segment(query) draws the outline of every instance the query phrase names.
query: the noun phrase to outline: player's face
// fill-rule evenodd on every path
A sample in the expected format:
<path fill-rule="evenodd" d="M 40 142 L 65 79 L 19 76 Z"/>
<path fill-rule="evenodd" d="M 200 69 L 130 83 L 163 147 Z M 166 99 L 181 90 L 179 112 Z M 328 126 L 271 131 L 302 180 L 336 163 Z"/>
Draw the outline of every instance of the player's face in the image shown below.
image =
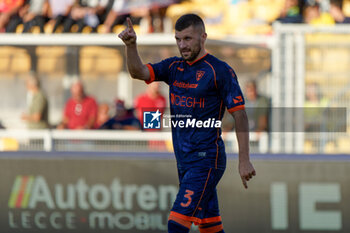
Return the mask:
<path fill-rule="evenodd" d="M 197 59 L 200 53 L 204 46 L 204 43 L 206 35 L 205 33 L 201 32 L 201 30 L 197 29 L 192 26 L 189 27 L 181 31 L 176 31 L 175 33 L 175 37 L 179 51 L 184 60 L 191 62 Z"/>

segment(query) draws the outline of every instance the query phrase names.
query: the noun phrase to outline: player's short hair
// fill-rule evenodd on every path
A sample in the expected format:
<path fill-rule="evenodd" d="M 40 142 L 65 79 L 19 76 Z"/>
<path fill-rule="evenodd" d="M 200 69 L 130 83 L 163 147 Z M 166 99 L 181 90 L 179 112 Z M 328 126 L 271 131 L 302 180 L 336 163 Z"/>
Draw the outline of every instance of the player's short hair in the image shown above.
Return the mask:
<path fill-rule="evenodd" d="M 198 15 L 194 14 L 186 14 L 182 16 L 176 21 L 175 28 L 176 31 L 181 31 L 191 26 L 193 26 L 197 28 L 202 28 L 204 32 L 205 30 L 205 26 L 203 21 Z"/>

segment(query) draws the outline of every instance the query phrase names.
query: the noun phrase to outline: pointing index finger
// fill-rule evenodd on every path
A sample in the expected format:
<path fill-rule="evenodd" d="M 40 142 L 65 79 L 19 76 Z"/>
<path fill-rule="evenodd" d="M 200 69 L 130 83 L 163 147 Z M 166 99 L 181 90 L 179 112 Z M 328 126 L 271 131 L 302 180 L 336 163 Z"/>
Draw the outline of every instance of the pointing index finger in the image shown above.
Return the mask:
<path fill-rule="evenodd" d="M 130 18 L 128 16 L 127 19 L 127 26 L 129 31 L 133 30 L 133 25 Z"/>

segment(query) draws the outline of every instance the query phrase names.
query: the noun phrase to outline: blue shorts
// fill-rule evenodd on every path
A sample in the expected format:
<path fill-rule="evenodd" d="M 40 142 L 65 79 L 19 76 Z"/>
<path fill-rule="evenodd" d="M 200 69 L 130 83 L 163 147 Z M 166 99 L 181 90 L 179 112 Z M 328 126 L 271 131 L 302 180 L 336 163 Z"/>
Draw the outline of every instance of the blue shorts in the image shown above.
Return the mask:
<path fill-rule="evenodd" d="M 224 169 L 219 169 L 204 167 L 205 168 L 197 167 L 177 171 L 179 172 L 180 188 L 170 214 L 175 217 L 198 224 L 208 223 L 222 221 L 219 212 L 219 208 L 216 187 L 225 171 Z"/>

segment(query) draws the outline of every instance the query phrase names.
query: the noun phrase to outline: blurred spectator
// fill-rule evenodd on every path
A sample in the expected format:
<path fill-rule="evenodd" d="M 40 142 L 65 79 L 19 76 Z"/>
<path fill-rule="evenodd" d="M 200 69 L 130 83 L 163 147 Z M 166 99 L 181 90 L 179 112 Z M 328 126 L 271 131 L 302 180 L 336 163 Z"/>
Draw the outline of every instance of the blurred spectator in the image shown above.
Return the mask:
<path fill-rule="evenodd" d="M 154 5 L 149 9 L 149 13 L 148 20 L 149 24 L 148 29 L 149 27 L 149 33 L 157 32 L 156 33 L 164 32 L 165 28 L 166 13 L 168 6 L 162 6 Z"/>
<path fill-rule="evenodd" d="M 26 81 L 27 93 L 27 112 L 22 114 L 22 118 L 26 123 L 28 129 L 44 129 L 49 128 L 48 117 L 48 102 L 46 97 L 40 87 L 40 83 L 38 78 L 33 74 L 29 74 Z"/>
<path fill-rule="evenodd" d="M 52 27 L 51 32 L 56 32 L 59 26 L 63 25 L 65 20 L 66 20 L 71 11 L 72 7 L 74 3 L 74 0 L 49 0 L 49 9 L 48 14 L 50 19 L 52 19 L 46 24 L 51 26 Z M 63 27 L 62 30 L 63 32 Z"/>
<path fill-rule="evenodd" d="M 98 25 L 105 19 L 108 12 L 111 8 L 114 0 L 76 0 L 76 2 L 74 5 L 68 18 L 65 22 L 63 32 L 82 32 L 84 27 L 88 26 L 94 31 L 96 30 Z M 76 24 L 76 29 L 72 28 Z"/>
<path fill-rule="evenodd" d="M 334 24 L 334 20 L 331 15 L 327 12 L 321 12 L 319 3 L 314 0 L 308 0 L 304 9 L 303 14 L 304 22 L 308 24 L 317 25 L 330 25 Z"/>
<path fill-rule="evenodd" d="M 305 107 L 326 107 L 328 104 L 328 100 L 324 97 L 323 96 L 321 92 L 320 87 L 317 83 L 311 83 L 306 85 L 306 94 Z"/>
<path fill-rule="evenodd" d="M 245 104 L 249 122 L 249 130 L 255 132 L 267 132 L 268 130 L 269 117 L 270 107 L 270 100 L 266 97 L 259 94 L 258 95 L 257 89 L 256 82 L 252 81 L 250 81 L 246 83 L 245 88 Z"/>
<path fill-rule="evenodd" d="M 282 10 L 280 15 L 278 19 L 275 19 L 278 21 L 282 23 L 301 23 L 303 22 L 302 13 L 301 15 L 300 5 L 298 0 L 285 0 L 284 8 Z"/>
<path fill-rule="evenodd" d="M 63 120 L 61 124 L 56 128 L 61 129 L 94 129 L 95 125 L 97 114 L 98 109 L 97 104 L 94 98 L 86 95 L 84 89 L 83 84 L 79 81 L 77 81 L 71 85 L 71 98 L 67 102 L 64 111 Z"/>
<path fill-rule="evenodd" d="M 5 30 L 10 20 L 11 18 L 11 21 L 14 17 L 18 17 L 18 13 L 20 9 L 23 5 L 25 1 L 26 0 L 1 0 L 0 3 L 0 33 L 3 32 L 5 32 Z"/>
<path fill-rule="evenodd" d="M 137 130 L 141 129 L 140 121 L 134 116 L 133 110 L 127 109 L 125 107 L 124 101 L 120 100 L 116 100 L 116 111 L 115 115 L 101 126 L 100 129 L 106 129 L 127 130 Z"/>
<path fill-rule="evenodd" d="M 156 111 L 158 108 L 161 113 L 164 113 L 164 111 L 166 107 L 166 101 L 165 97 L 161 94 L 160 89 L 160 84 L 157 82 L 153 82 L 147 86 L 147 88 L 146 92 L 138 96 L 135 101 L 134 106 L 137 111 L 137 116 L 141 123 L 142 121 L 143 123 L 143 112 L 144 110 L 148 111 L 153 110 L 151 111 Z"/>
<path fill-rule="evenodd" d="M 331 15 L 334 19 L 336 24 L 343 24 L 350 23 L 350 17 L 346 17 L 344 14 L 342 4 L 343 6 L 343 1 L 341 0 L 331 0 L 330 3 L 330 7 L 329 11 Z"/>
<path fill-rule="evenodd" d="M 121 25 L 125 22 L 127 17 L 130 17 L 130 14 L 124 12 L 125 2 L 125 0 L 115 0 L 113 4 L 112 8 L 109 12 L 102 26 L 101 32 L 104 33 L 110 33 L 115 25 Z"/>
<path fill-rule="evenodd" d="M 11 25 L 12 30 L 18 26 L 19 24 L 23 24 L 23 28 L 22 32 L 30 32 L 34 26 L 38 26 L 40 28 L 40 32 L 43 33 L 44 31 L 44 26 L 46 22 L 48 10 L 48 4 L 47 0 L 30 0 L 20 9 L 19 13 L 19 17 L 16 19 L 12 20 Z"/>
<path fill-rule="evenodd" d="M 304 104 L 305 109 L 304 110 L 305 120 L 304 118 L 305 130 L 307 132 L 319 132 L 321 128 L 321 122 L 325 122 L 325 115 L 326 109 L 325 109 L 328 105 L 328 99 L 323 96 L 321 92 L 320 87 L 317 83 L 311 83 L 306 86 L 305 94 L 306 98 Z"/>
<path fill-rule="evenodd" d="M 98 105 L 98 111 L 96 123 L 96 127 L 94 128 L 99 128 L 106 122 L 110 119 L 109 110 L 109 105 L 106 103 L 102 103 Z"/>
<path fill-rule="evenodd" d="M 320 16 L 320 12 L 319 5 L 315 2 L 313 5 L 309 4 L 306 5 L 303 12 L 303 17 L 304 23 L 310 24 L 314 21 L 318 19 Z"/>

